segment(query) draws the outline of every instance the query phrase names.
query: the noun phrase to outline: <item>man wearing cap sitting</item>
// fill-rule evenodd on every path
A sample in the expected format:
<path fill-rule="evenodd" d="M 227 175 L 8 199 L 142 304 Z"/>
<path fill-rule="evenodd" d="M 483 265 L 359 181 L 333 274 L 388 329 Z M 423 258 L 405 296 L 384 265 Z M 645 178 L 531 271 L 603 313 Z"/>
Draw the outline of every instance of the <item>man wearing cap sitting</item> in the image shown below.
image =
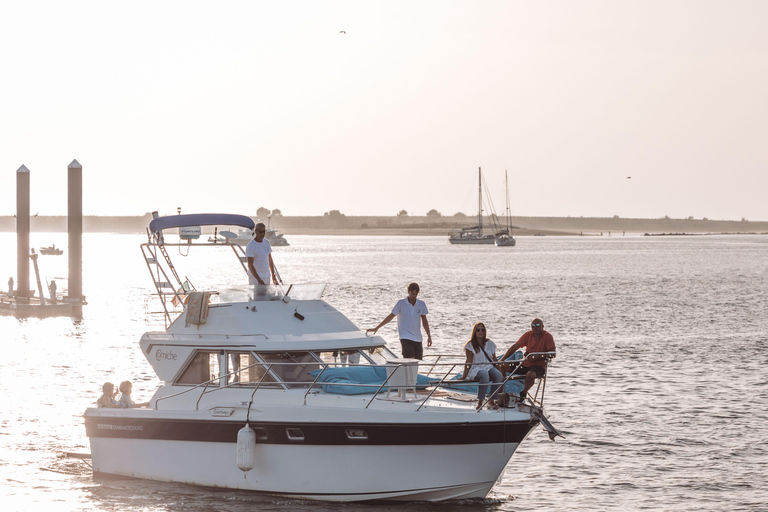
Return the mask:
<path fill-rule="evenodd" d="M 510 347 L 501 359 L 505 360 L 519 349 L 525 349 L 526 359 L 512 373 L 525 376 L 524 390 L 520 393 L 521 400 L 525 398 L 529 389 L 533 386 L 536 378 L 541 378 L 545 375 L 547 362 L 548 359 L 555 357 L 554 352 L 556 349 L 553 337 L 551 334 L 544 330 L 542 320 L 536 317 L 531 324 L 531 330 L 524 333 L 517 342 Z M 550 352 L 554 354 L 549 355 L 539 354 L 546 352 Z"/>

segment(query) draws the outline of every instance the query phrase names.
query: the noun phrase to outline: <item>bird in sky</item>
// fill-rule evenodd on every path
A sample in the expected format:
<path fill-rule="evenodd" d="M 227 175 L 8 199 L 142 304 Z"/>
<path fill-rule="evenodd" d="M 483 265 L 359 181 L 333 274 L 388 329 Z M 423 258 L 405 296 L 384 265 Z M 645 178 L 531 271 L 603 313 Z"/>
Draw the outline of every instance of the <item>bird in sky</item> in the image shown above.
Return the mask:
<path fill-rule="evenodd" d="M 338 34 L 342 34 L 346 35 L 346 31 L 342 30 L 338 32 Z"/>
<path fill-rule="evenodd" d="M 632 177 L 631 176 L 627 176 L 626 180 L 627 179 L 631 179 Z"/>

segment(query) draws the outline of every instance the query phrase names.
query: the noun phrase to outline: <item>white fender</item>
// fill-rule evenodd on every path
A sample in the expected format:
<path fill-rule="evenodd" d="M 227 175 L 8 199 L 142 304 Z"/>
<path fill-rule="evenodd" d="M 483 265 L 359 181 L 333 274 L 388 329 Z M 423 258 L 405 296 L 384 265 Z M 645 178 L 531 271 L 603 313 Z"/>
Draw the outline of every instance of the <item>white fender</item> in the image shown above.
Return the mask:
<path fill-rule="evenodd" d="M 246 424 L 243 428 L 239 430 L 237 438 L 237 465 L 240 470 L 244 472 L 250 471 L 255 467 L 256 449 L 256 438 L 255 431 Z"/>

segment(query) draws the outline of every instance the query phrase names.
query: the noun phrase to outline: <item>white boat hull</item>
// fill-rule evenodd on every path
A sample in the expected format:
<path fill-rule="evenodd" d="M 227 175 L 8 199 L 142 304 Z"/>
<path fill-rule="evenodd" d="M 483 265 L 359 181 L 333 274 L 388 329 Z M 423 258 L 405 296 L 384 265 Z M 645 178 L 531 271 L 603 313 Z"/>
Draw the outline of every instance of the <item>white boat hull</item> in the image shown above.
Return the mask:
<path fill-rule="evenodd" d="M 385 451 L 379 446 L 339 446 L 330 451 L 327 446 L 258 445 L 256 449 L 256 467 L 245 475 L 236 465 L 236 443 L 227 443 L 101 438 L 90 438 L 94 474 L 106 474 L 224 488 L 248 490 L 304 499 L 339 501 L 395 500 L 416 501 L 434 501 L 463 498 L 485 498 L 500 475 L 519 444 L 471 444 L 455 446 L 389 446 Z"/>
<path fill-rule="evenodd" d="M 519 444 L 537 423 L 530 415 L 514 408 L 498 411 L 464 412 L 453 404 L 445 403 L 414 412 L 418 404 L 391 400 L 377 400 L 368 408 L 363 407 L 368 399 L 319 395 L 309 398 L 317 407 L 300 405 L 292 394 L 276 391 L 274 396 L 283 398 L 284 404 L 277 409 L 265 404 L 250 413 L 250 427 L 261 432 L 255 444 L 255 468 L 245 474 L 237 467 L 237 433 L 245 425 L 245 410 L 239 406 L 217 408 L 202 404 L 199 411 L 167 411 L 111 409 L 88 409 L 85 416 L 86 430 L 89 437 L 94 474 L 111 475 L 252 491 L 312 500 L 345 501 L 392 500 L 407 501 L 436 501 L 461 498 L 484 498 L 499 478 Z M 233 415 L 219 418 L 211 416 L 210 411 L 234 410 Z M 352 401 L 356 409 L 345 409 L 341 403 Z M 350 437 L 350 431 L 365 432 L 361 438 Z M 300 439 L 292 438 L 290 432 L 300 431 Z M 302 417 L 315 417 L 315 422 L 301 421 Z"/>
<path fill-rule="evenodd" d="M 485 238 L 468 238 L 452 237 L 448 239 L 451 244 L 485 244 L 492 245 L 496 242 L 493 236 Z"/>

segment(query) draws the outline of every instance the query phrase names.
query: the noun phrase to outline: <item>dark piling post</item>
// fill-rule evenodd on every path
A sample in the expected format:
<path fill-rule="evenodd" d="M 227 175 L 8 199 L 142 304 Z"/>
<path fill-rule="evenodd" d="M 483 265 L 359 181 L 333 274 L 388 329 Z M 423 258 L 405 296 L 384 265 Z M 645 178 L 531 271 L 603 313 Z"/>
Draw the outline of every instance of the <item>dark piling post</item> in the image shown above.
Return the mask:
<path fill-rule="evenodd" d="M 82 288 L 82 235 L 83 229 L 82 206 L 82 167 L 77 160 L 73 160 L 68 167 L 68 253 L 69 275 L 68 298 L 82 301 L 83 297 Z"/>
<path fill-rule="evenodd" d="M 30 239 L 30 170 L 23 165 L 17 171 L 17 206 L 16 221 L 17 243 L 17 283 L 15 296 L 21 298 L 26 298 L 30 297 L 29 271 Z"/>

